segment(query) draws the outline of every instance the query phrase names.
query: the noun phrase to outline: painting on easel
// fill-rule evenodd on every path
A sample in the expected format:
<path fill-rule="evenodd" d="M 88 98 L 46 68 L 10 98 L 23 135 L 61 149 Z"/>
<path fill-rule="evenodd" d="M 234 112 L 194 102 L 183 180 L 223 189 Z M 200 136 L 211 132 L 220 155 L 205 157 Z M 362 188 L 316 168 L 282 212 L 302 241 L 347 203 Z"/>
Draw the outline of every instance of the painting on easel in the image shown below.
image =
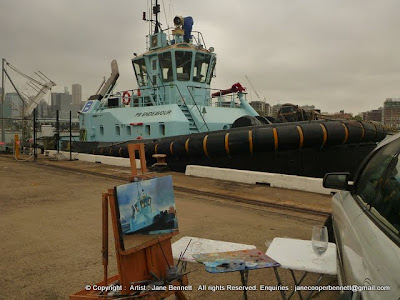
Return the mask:
<path fill-rule="evenodd" d="M 123 235 L 142 234 L 148 235 L 165 234 L 173 232 L 178 229 L 178 225 L 176 216 L 175 201 L 171 176 L 165 176 L 118 186 L 115 189 L 117 207 L 121 229 Z"/>

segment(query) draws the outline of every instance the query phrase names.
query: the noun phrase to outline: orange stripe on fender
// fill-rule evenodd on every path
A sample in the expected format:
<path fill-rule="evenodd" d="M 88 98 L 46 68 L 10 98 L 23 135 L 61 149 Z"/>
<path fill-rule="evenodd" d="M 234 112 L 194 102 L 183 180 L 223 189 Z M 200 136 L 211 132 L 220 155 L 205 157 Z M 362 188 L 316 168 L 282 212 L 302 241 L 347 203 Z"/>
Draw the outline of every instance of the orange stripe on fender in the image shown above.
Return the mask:
<path fill-rule="evenodd" d="M 253 141 L 252 130 L 249 130 L 249 146 L 250 154 L 254 153 L 253 152 Z"/>
<path fill-rule="evenodd" d="M 304 141 L 304 137 L 302 129 L 300 126 L 296 126 L 297 129 L 299 133 L 299 149 L 302 149 Z"/>
<path fill-rule="evenodd" d="M 173 142 L 174 144 L 173 140 L 170 144 L 170 152 L 172 156 L 173 154 Z"/>
<path fill-rule="evenodd" d="M 230 155 L 229 146 L 229 133 L 226 133 L 225 138 L 225 149 L 228 155 Z"/>
<path fill-rule="evenodd" d="M 320 122 L 321 129 L 322 127 L 323 134 L 323 138 L 322 147 L 326 144 L 327 138 L 327 131 L 325 126 L 321 123 Z"/>
<path fill-rule="evenodd" d="M 348 139 L 349 133 L 348 129 L 345 123 L 342 122 L 341 124 L 342 124 L 345 130 L 345 137 L 343 141 L 343 145 L 344 144 L 346 143 Z"/>
<path fill-rule="evenodd" d="M 207 149 L 207 143 L 208 135 L 206 135 L 203 140 L 203 150 L 206 156 L 209 157 Z"/>
<path fill-rule="evenodd" d="M 159 154 L 157 152 L 158 148 L 158 144 L 156 144 L 155 147 L 155 154 Z"/>
<path fill-rule="evenodd" d="M 277 129 L 275 128 L 273 128 L 274 145 L 275 150 L 278 150 L 278 140 Z"/>
<path fill-rule="evenodd" d="M 189 142 L 190 138 L 188 138 L 185 143 L 185 149 L 188 154 L 189 151 Z"/>
<path fill-rule="evenodd" d="M 359 125 L 360 124 L 362 128 L 362 135 L 361 140 L 363 140 L 365 135 L 365 128 L 363 124 L 363 123 L 358 121 Z"/>

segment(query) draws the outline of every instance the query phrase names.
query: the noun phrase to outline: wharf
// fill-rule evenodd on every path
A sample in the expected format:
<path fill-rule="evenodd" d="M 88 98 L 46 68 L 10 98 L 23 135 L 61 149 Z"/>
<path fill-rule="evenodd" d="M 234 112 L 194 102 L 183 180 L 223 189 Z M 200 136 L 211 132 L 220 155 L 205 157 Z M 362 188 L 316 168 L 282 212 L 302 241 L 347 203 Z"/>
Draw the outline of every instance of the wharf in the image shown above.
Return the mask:
<path fill-rule="evenodd" d="M 224 201 L 231 201 L 237 204 L 247 204 L 283 211 L 299 212 L 303 211 L 307 214 L 315 215 L 319 215 L 326 218 L 331 211 L 331 197 L 319 194 L 279 188 L 273 188 L 262 185 L 256 185 L 204 178 L 189 176 L 178 172 L 166 171 L 156 175 L 161 176 L 171 175 L 173 179 L 174 188 L 176 192 L 185 193 L 196 193 L 197 197 L 201 195 L 215 200 Z M 100 176 L 108 178 L 112 178 L 126 182 L 129 180 L 130 172 L 130 168 L 97 163 L 93 163 L 82 161 L 54 160 L 42 155 L 37 164 L 44 166 L 58 168 L 68 171 Z"/>
<path fill-rule="evenodd" d="M 92 284 L 102 279 L 101 250 L 101 193 L 114 186 L 126 183 L 130 173 L 129 168 L 75 161 L 53 161 L 41 155 L 37 162 L 18 162 L 10 155 L 0 155 L 0 225 L 2 229 L 0 235 L 2 255 L 0 259 L 0 299 L 67 299 L 68 295 L 80 290 L 87 284 Z M 167 172 L 159 175 L 171 174 L 173 178 L 180 231 L 173 241 L 185 236 L 190 236 L 255 245 L 263 252 L 274 237 L 286 237 L 310 239 L 312 225 L 322 224 L 331 207 L 330 196 L 273 188 L 265 186 L 241 184 L 202 178 L 188 177 L 181 173 Z M 234 274 L 213 275 L 206 272 L 201 265 L 189 264 L 189 270 L 198 270 L 189 274 L 189 282 L 193 287 L 193 291 L 185 292 L 189 299 L 220 299 L 224 298 L 241 299 L 241 292 L 211 291 L 197 291 L 198 285 L 240 285 L 240 279 Z M 248 285 L 275 285 L 276 281 L 272 270 L 265 269 L 252 272 Z M 267 292 L 258 290 L 249 293 L 249 299 L 280 299 L 279 292 Z M 112 249 L 113 242 L 111 226 L 109 230 L 110 242 L 110 274 L 116 273 L 115 255 Z M 336 299 L 338 292 L 325 292 L 314 299 Z M 290 207 L 313 209 L 324 213 L 319 215 L 290 209 Z M 282 271 L 282 281 L 291 283 L 291 273 Z M 305 283 L 310 283 L 317 277 L 313 273 Z M 244 202 L 239 199 L 247 199 L 255 202 Z M 279 205 L 270 206 L 262 203 Z"/>

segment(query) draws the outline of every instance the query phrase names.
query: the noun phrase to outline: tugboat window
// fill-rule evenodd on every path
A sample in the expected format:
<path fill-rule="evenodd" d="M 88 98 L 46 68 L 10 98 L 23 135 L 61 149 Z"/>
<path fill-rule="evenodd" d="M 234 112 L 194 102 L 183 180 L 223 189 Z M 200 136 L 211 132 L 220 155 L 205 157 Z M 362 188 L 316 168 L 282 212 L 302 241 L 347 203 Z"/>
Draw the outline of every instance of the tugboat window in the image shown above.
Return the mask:
<path fill-rule="evenodd" d="M 150 133 L 150 125 L 145 125 L 145 131 L 147 135 L 150 135 L 151 131 Z"/>
<path fill-rule="evenodd" d="M 173 75 L 172 60 L 171 53 L 169 52 L 166 52 L 159 54 L 159 60 L 162 73 L 162 77 L 164 82 L 168 82 L 173 81 Z"/>
<path fill-rule="evenodd" d="M 204 83 L 206 80 L 207 73 L 211 58 L 210 55 L 203 53 L 196 53 L 195 60 L 195 64 L 193 74 L 193 81 L 198 82 Z"/>
<path fill-rule="evenodd" d="M 175 54 L 176 65 L 177 75 L 177 80 L 183 81 L 187 81 L 190 80 L 191 71 L 192 53 L 193 52 L 181 51 L 176 51 Z"/>
<path fill-rule="evenodd" d="M 102 135 L 103 137 L 104 133 L 104 127 L 102 126 L 100 126 L 100 135 Z"/>
<path fill-rule="evenodd" d="M 131 126 L 127 126 L 126 129 L 126 131 L 127 135 L 131 135 Z"/>
<path fill-rule="evenodd" d="M 159 125 L 161 135 L 163 135 L 164 137 L 165 133 L 165 124 L 161 123 Z"/>
<path fill-rule="evenodd" d="M 136 74 L 137 81 L 139 86 L 146 86 L 147 84 L 147 71 L 144 59 L 142 58 L 143 59 L 139 59 L 133 62 L 135 74 Z"/>
<path fill-rule="evenodd" d="M 210 84 L 212 77 L 213 79 L 214 73 L 214 72 L 216 64 L 216 57 L 214 57 L 211 63 L 211 66 L 208 79 L 207 80 L 207 84 Z"/>
<path fill-rule="evenodd" d="M 116 135 L 120 135 L 120 126 L 116 125 L 115 128 L 115 133 Z"/>

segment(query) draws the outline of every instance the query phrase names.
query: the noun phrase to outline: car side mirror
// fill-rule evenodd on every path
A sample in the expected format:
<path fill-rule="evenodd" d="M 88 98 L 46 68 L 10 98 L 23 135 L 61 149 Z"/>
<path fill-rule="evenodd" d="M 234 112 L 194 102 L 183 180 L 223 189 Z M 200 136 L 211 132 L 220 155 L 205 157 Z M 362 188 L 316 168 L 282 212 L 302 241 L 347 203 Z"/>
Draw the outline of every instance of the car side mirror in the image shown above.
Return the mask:
<path fill-rule="evenodd" d="M 349 184 L 348 184 L 350 173 L 346 172 L 337 172 L 333 173 L 326 173 L 323 179 L 323 187 L 328 188 L 342 190 L 349 190 Z"/>

